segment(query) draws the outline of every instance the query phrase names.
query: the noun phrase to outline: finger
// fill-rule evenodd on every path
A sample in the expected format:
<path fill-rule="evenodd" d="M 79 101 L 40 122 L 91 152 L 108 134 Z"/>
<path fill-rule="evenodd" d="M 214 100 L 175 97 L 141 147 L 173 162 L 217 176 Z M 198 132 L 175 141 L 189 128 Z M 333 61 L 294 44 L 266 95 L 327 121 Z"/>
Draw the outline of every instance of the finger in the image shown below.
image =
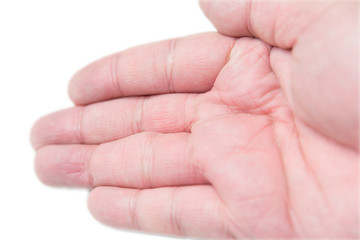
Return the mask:
<path fill-rule="evenodd" d="M 76 107 L 51 114 L 39 120 L 34 126 L 32 132 L 32 143 L 35 148 L 51 144 L 65 144 L 78 143 L 95 144 L 112 141 L 121 138 L 137 133 L 147 131 L 168 133 L 169 132 L 188 132 L 196 117 L 197 106 L 200 100 L 198 94 L 173 94 L 148 97 L 139 97 L 118 99 L 94 104 L 83 107 Z"/>
<path fill-rule="evenodd" d="M 216 91 L 222 103 L 231 106 L 235 106 L 243 112 L 254 114 L 269 114 L 273 109 L 277 107 L 281 101 L 279 97 L 279 84 L 272 71 L 269 61 L 269 56 L 271 48 L 269 45 L 258 39 L 244 37 L 236 41 L 233 47 L 227 64 L 219 74 L 213 89 Z"/>
<path fill-rule="evenodd" d="M 89 65 L 77 73 L 70 82 L 69 89 L 70 96 L 74 103 L 81 105 L 119 97 L 160 94 L 178 92 L 187 93 L 204 92 L 210 90 L 214 82 L 219 71 L 226 62 L 227 56 L 233 42 L 233 38 L 225 37 L 215 33 L 206 33 L 183 38 L 173 39 L 128 49 L 124 51 L 104 58 Z"/>
<path fill-rule="evenodd" d="M 319 18 L 323 12 L 327 11 L 328 8 L 334 4 L 334 1 L 271 1 L 233 0 L 229 1 L 217 0 L 200 0 L 200 5 L 203 11 L 219 32 L 226 35 L 235 37 L 252 36 L 257 37 L 274 46 L 278 46 L 284 48 L 291 48 L 295 43 L 297 38 L 304 29 Z"/>
<path fill-rule="evenodd" d="M 219 200 L 215 191 L 209 186 L 190 186 L 186 187 L 177 187 L 161 188 L 145 190 L 139 190 L 109 187 L 101 187 L 93 189 L 90 194 L 88 201 L 88 206 L 90 211 L 96 219 L 108 225 L 120 228 L 171 235 L 207 237 L 216 238 L 234 238 L 231 232 L 228 220 L 225 216 L 223 206 Z"/>
<path fill-rule="evenodd" d="M 206 184 L 207 182 L 198 169 L 191 156 L 192 154 L 191 146 L 189 142 L 189 134 L 182 133 L 172 134 L 160 134 L 147 132 L 131 136 L 117 141 L 96 146 L 92 145 L 56 145 L 46 146 L 38 150 L 35 162 L 36 171 L 40 179 L 47 185 L 62 186 L 84 187 L 107 186 L 115 186 L 135 188 L 146 188 L 168 186 L 188 185 L 199 184 Z"/>

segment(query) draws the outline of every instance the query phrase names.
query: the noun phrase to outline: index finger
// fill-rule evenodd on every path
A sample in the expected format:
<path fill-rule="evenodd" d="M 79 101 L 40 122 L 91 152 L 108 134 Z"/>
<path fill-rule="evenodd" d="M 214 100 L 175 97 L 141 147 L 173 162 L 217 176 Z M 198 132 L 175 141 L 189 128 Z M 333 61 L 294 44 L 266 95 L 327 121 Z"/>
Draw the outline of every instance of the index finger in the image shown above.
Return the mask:
<path fill-rule="evenodd" d="M 172 39 L 131 48 L 99 60 L 87 66 L 78 72 L 72 79 L 69 86 L 69 93 L 72 100 L 75 104 L 82 105 L 106 100 L 115 98 L 128 96 L 151 95 L 177 92 L 186 93 L 192 93 L 205 92 L 211 89 L 216 78 L 219 72 L 227 60 L 227 56 L 231 49 L 234 39 L 230 37 L 226 37 L 216 33 L 205 33 L 182 38 Z"/>

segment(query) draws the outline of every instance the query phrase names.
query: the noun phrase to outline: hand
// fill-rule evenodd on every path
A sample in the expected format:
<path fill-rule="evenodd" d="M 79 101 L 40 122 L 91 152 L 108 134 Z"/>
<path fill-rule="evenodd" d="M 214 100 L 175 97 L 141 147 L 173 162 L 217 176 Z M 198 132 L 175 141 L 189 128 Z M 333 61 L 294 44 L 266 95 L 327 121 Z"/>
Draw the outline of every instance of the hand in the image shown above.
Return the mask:
<path fill-rule="evenodd" d="M 70 96 L 78 106 L 46 116 L 36 123 L 32 132 L 32 143 L 37 150 L 36 169 L 39 178 L 47 184 L 57 186 L 74 186 L 91 188 L 88 204 L 90 211 L 98 220 L 115 227 L 175 235 L 227 238 L 254 237 L 358 237 L 358 148 L 357 61 L 358 43 L 356 23 L 357 19 L 357 3 L 299 2 L 289 3 L 233 1 L 202 1 L 201 5 L 205 13 L 223 35 L 208 33 L 160 42 L 129 49 L 91 64 L 76 74 L 70 83 Z"/>

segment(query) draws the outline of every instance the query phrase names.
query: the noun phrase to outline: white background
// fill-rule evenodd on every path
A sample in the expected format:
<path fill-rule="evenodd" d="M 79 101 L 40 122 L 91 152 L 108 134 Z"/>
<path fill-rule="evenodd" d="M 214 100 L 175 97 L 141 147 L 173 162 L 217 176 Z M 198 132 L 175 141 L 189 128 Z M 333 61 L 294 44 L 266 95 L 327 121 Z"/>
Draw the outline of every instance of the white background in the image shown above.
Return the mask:
<path fill-rule="evenodd" d="M 101 0 L 96 1 L 86 0 L 64 0 L 60 1 L 42 0 L 0 0 L 0 148 L 1 152 L 0 165 L 0 239 L 35 239 L 39 240 L 78 239 L 167 239 L 163 237 L 116 230 L 105 226 L 95 221 L 88 211 L 86 203 L 88 192 L 84 190 L 57 189 L 44 186 L 37 179 L 33 170 L 34 153 L 29 143 L 29 134 L 32 124 L 42 115 L 71 106 L 67 93 L 68 80 L 81 67 L 96 59 L 132 46 L 153 41 L 205 31 L 215 30 L 203 15 L 196 0 L 122 0 Z"/>

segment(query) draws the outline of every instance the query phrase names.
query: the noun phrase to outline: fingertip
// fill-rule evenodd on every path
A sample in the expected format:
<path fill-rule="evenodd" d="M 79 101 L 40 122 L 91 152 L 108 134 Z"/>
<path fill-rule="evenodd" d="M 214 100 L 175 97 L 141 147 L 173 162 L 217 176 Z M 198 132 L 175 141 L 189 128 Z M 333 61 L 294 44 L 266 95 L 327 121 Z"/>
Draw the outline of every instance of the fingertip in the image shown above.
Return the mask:
<path fill-rule="evenodd" d="M 87 146 L 69 146 L 63 146 L 51 145 L 49 146 L 44 146 L 37 150 L 35 161 L 35 172 L 40 181 L 46 185 L 53 186 L 76 187 L 90 187 L 91 185 L 89 174 L 87 171 L 86 160 L 91 154 L 94 148 Z"/>
<path fill-rule="evenodd" d="M 101 216 L 103 216 L 106 212 L 106 206 L 109 206 L 111 200 L 112 200 L 109 195 L 110 192 L 112 187 L 106 187 L 103 186 L 99 187 L 92 188 L 89 194 L 87 202 L 87 206 L 90 212 L 97 220 L 102 222 L 101 220 Z"/>
<path fill-rule="evenodd" d="M 96 97 L 96 94 L 89 94 L 88 88 L 92 88 L 93 87 L 93 83 L 97 79 L 95 79 L 98 75 L 99 74 L 95 73 L 93 67 L 94 63 L 92 63 L 77 71 L 72 77 L 69 82 L 68 87 L 68 94 L 70 98 L 70 99 L 74 104 L 78 106 L 82 106 L 91 103 L 92 101 L 91 97 Z"/>
<path fill-rule="evenodd" d="M 74 74 L 69 83 L 68 88 L 68 93 L 71 100 L 75 105 L 85 105 L 113 98 L 117 96 L 117 87 L 116 83 L 117 79 L 116 65 L 116 54 L 115 54 L 100 59 L 91 63 L 84 67 Z"/>
<path fill-rule="evenodd" d="M 37 150 L 35 158 L 34 165 L 35 172 L 39 180 L 44 184 L 50 186 L 58 185 L 58 182 L 56 177 L 54 176 L 55 164 L 51 164 L 49 160 L 51 160 L 51 158 L 49 158 L 47 148 L 41 148 Z"/>
<path fill-rule="evenodd" d="M 212 1 L 204 0 L 198 0 L 198 3 L 200 8 L 206 17 L 207 15 L 208 17 L 208 10 L 210 6 L 211 2 Z"/>
<path fill-rule="evenodd" d="M 227 1 L 221 0 L 199 0 L 199 5 L 204 14 L 209 20 L 216 29 L 220 33 L 227 36 L 235 37 L 252 36 L 252 32 L 249 32 L 248 16 L 246 12 L 247 10 L 248 1 L 244 1 L 228 0 Z"/>
<path fill-rule="evenodd" d="M 83 105 L 82 100 L 81 102 L 81 97 L 78 97 L 81 95 L 77 86 L 78 78 L 77 79 L 78 72 L 71 77 L 71 78 L 68 85 L 68 95 L 71 101 L 76 105 Z"/>
<path fill-rule="evenodd" d="M 36 151 L 46 144 L 46 142 L 51 139 L 47 137 L 50 132 L 49 129 L 54 129 L 53 126 L 53 122 L 51 116 L 56 113 L 54 113 L 42 117 L 36 120 L 36 121 L 33 125 L 30 132 L 30 142 L 34 150 Z"/>
<path fill-rule="evenodd" d="M 98 221 L 106 225 L 119 228 L 133 229 L 131 219 L 128 215 L 129 207 L 129 196 L 134 190 L 130 189 L 124 190 L 120 188 L 112 187 L 96 187 L 89 193 L 87 204 L 89 211 L 94 218 Z"/>
<path fill-rule="evenodd" d="M 101 191 L 104 187 L 96 187 L 90 190 L 87 201 L 87 207 L 90 213 L 96 220 L 100 221 L 101 220 L 97 217 L 102 214 L 101 213 L 99 210 L 100 210 L 97 206 L 97 202 L 101 201 L 99 200 Z"/>
<path fill-rule="evenodd" d="M 30 136 L 30 140 L 33 147 L 36 150 L 43 146 L 47 145 L 56 144 L 69 144 L 83 142 L 81 131 L 82 111 L 82 107 L 73 107 L 75 108 L 66 109 L 55 112 L 47 115 L 43 117 L 36 121 L 31 130 Z"/>
<path fill-rule="evenodd" d="M 39 132 L 38 134 L 39 130 L 38 131 L 39 125 L 38 127 L 39 123 L 39 118 L 33 125 L 30 131 L 30 143 L 33 149 L 36 150 L 39 148 L 40 144 L 38 138 Z"/>

